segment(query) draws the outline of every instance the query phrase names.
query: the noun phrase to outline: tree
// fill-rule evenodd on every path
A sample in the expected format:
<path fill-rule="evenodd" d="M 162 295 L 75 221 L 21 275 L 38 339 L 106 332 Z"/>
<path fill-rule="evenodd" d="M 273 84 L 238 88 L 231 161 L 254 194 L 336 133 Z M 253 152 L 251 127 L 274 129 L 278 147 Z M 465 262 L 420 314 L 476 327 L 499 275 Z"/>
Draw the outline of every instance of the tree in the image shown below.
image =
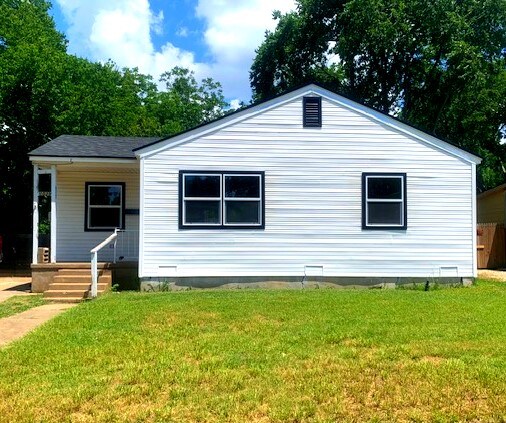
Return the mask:
<path fill-rule="evenodd" d="M 0 234 L 31 233 L 32 168 L 26 155 L 29 151 L 62 134 L 133 136 L 167 136 L 222 115 L 225 104 L 220 84 L 208 78 L 198 84 L 190 71 L 180 68 L 171 69 L 161 77 L 168 91 L 160 91 L 150 75 L 141 74 L 137 69 L 118 69 L 113 62 L 101 64 L 67 54 L 65 37 L 56 30 L 53 20 L 48 14 L 50 4 L 44 0 L 0 0 L 0 170 Z"/>
<path fill-rule="evenodd" d="M 476 1 L 472 0 L 298 0 L 297 11 L 282 15 L 277 12 L 274 16 L 278 21 L 276 31 L 267 33 L 251 68 L 250 79 L 255 99 L 261 99 L 306 81 L 318 81 L 383 112 L 396 114 L 402 119 L 436 136 L 446 139 L 485 157 L 479 173 L 482 188 L 488 188 L 503 182 L 502 160 L 506 150 L 500 143 L 500 131 L 506 123 L 506 2 L 499 0 Z"/>
<path fill-rule="evenodd" d="M 176 67 L 162 75 L 159 81 L 165 83 L 166 90 L 159 92 L 154 103 L 152 102 L 149 107 L 160 123 L 162 134 L 168 135 L 192 128 L 200 124 L 217 118 L 223 115 L 224 109 L 227 105 L 222 92 L 221 85 L 210 78 L 203 79 L 198 85 L 193 72 L 180 67 Z"/>
<path fill-rule="evenodd" d="M 30 167 L 26 153 L 48 139 L 51 133 L 51 104 L 46 95 L 51 89 L 44 76 L 50 74 L 58 62 L 65 54 L 65 38 L 55 30 L 53 22 L 47 14 L 49 5 L 44 1 L 1 0 L 0 5 L 0 168 L 2 170 L 0 178 L 0 234 L 20 232 L 29 225 L 31 181 Z"/>

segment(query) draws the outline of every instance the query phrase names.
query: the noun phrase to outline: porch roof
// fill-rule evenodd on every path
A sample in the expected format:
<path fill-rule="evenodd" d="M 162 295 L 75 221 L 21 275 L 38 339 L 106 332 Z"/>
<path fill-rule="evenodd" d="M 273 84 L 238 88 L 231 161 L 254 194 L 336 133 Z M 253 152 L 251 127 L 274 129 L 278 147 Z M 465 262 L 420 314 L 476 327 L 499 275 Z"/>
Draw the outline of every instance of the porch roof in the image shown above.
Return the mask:
<path fill-rule="evenodd" d="M 62 135 L 33 150 L 28 154 L 31 156 L 56 157 L 83 158 L 101 158 L 124 159 L 136 160 L 133 150 L 144 146 L 159 140 L 161 137 L 129 137 L 97 136 Z"/>

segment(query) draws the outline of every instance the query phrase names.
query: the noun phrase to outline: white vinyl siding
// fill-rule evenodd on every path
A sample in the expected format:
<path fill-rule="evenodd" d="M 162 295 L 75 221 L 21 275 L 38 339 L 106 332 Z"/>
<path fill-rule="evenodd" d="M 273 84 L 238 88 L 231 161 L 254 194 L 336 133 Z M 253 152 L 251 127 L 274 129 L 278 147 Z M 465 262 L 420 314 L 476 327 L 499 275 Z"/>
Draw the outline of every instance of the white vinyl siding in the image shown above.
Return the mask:
<path fill-rule="evenodd" d="M 90 250 L 97 245 L 113 232 L 112 230 L 96 231 L 85 231 L 85 182 L 125 182 L 124 202 L 127 209 L 139 209 L 139 178 L 138 163 L 132 162 L 132 168 L 124 169 L 112 169 L 105 171 L 94 168 L 83 168 L 66 165 L 58 166 L 57 180 L 58 190 L 57 231 L 57 247 L 56 258 L 58 262 L 81 261 L 90 261 Z M 125 229 L 138 231 L 138 226 L 139 215 L 127 215 L 125 217 Z M 113 249 L 105 247 L 99 254 L 99 261 L 113 260 Z"/>
<path fill-rule="evenodd" d="M 323 276 L 437 277 L 449 267 L 457 267 L 459 276 L 473 276 L 472 164 L 408 136 L 359 113 L 322 98 L 323 127 L 319 128 L 302 128 L 302 97 L 289 102 L 184 144 L 165 149 L 143 159 L 143 250 L 139 276 L 303 276 L 305 266 L 323 267 Z M 178 171 L 187 169 L 209 171 L 265 171 L 265 230 L 180 230 L 178 226 Z M 406 173 L 408 229 L 404 230 L 362 230 L 362 172 Z"/>

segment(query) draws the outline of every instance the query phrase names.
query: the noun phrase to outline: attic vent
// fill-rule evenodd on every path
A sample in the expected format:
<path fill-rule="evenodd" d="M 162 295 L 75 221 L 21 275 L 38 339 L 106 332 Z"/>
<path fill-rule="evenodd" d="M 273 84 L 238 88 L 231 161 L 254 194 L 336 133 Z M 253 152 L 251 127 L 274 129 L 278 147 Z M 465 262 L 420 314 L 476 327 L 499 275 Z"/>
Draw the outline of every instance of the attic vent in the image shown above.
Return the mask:
<path fill-rule="evenodd" d="M 303 97 L 303 127 L 322 127 L 322 118 L 321 97 Z"/>

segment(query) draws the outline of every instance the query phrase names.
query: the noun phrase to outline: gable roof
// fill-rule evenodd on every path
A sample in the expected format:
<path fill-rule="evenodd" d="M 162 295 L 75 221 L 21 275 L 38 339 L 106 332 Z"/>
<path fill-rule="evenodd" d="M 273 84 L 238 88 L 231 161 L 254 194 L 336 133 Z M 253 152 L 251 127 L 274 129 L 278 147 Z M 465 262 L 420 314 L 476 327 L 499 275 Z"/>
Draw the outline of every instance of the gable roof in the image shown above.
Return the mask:
<path fill-rule="evenodd" d="M 467 162 L 478 164 L 481 162 L 481 158 L 475 154 L 465 150 L 447 141 L 442 140 L 410 125 L 394 117 L 327 89 L 319 84 L 311 83 L 255 104 L 243 108 L 210 122 L 205 123 L 175 135 L 163 138 L 134 149 L 135 154 L 141 158 L 149 156 L 166 149 L 173 148 L 182 143 L 190 142 L 194 139 L 219 130 L 223 128 L 242 121 L 272 108 L 306 95 L 317 95 L 348 109 L 370 118 L 397 131 L 405 134 L 463 160 Z"/>
<path fill-rule="evenodd" d="M 493 194 L 506 191 L 506 183 L 504 183 L 500 185 L 478 194 L 478 198 L 483 198 Z"/>
<path fill-rule="evenodd" d="M 238 122 L 297 98 L 312 94 L 321 96 L 341 106 L 355 111 L 393 129 L 408 135 L 465 161 L 477 164 L 481 163 L 481 158 L 475 154 L 420 130 L 394 117 L 327 89 L 319 84 L 313 83 L 289 91 L 272 98 L 240 109 L 210 122 L 204 123 L 193 128 L 168 137 L 126 137 L 102 136 L 62 135 L 28 153 L 31 158 L 40 157 L 98 159 L 129 160 L 149 156 L 167 148 L 171 148 Z"/>
<path fill-rule="evenodd" d="M 136 160 L 133 150 L 140 147 L 150 144 L 160 139 L 159 137 L 128 137 L 96 136 L 62 135 L 31 151 L 28 156 L 51 157 L 92 158 L 131 159 Z"/>

